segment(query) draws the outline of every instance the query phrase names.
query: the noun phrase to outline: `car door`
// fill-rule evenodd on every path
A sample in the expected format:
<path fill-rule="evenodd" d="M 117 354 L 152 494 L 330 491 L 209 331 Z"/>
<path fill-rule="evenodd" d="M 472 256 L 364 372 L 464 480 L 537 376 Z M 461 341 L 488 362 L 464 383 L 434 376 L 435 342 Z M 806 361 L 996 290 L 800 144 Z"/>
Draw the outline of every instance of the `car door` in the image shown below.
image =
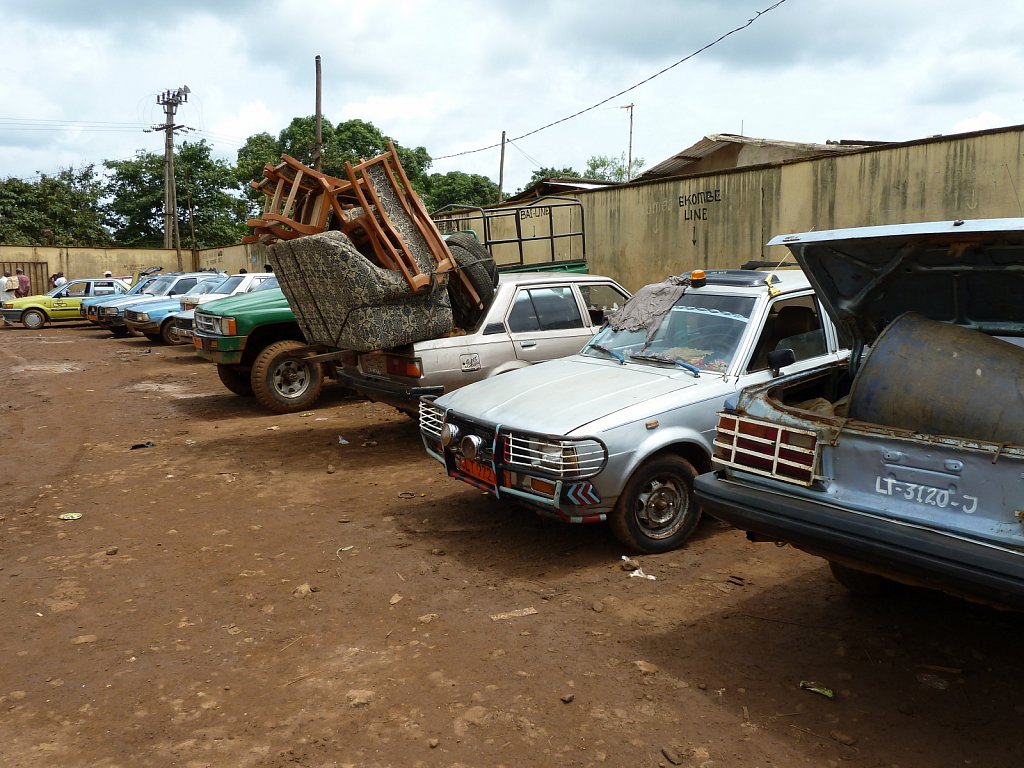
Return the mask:
<path fill-rule="evenodd" d="M 577 352 L 593 333 L 590 321 L 584 322 L 577 297 L 571 284 L 559 284 L 524 286 L 518 289 L 508 316 L 507 323 L 517 358 L 532 363 L 563 357 Z"/>
<path fill-rule="evenodd" d="M 48 311 L 52 320 L 73 319 L 79 317 L 79 307 L 81 299 L 91 294 L 91 283 L 87 280 L 74 280 L 65 284 L 49 301 Z"/>

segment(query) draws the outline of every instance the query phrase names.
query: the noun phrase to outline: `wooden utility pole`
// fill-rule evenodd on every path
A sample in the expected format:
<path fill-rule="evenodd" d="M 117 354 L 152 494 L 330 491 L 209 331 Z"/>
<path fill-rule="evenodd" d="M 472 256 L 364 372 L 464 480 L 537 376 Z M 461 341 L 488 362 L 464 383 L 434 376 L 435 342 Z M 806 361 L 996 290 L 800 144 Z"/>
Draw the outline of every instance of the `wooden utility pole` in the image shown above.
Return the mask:
<path fill-rule="evenodd" d="M 503 187 L 504 165 L 505 155 L 506 131 L 502 131 L 500 156 L 498 189 L 497 202 L 500 204 L 503 200 Z"/>
<path fill-rule="evenodd" d="M 321 58 L 319 54 L 315 58 L 315 145 L 313 149 L 312 156 L 314 163 L 314 169 L 318 171 L 322 171 L 322 105 L 321 101 L 322 87 Z"/>
<path fill-rule="evenodd" d="M 165 120 L 163 127 L 165 134 L 164 167 L 164 248 L 177 247 L 177 265 L 179 272 L 183 267 L 180 246 L 180 238 L 176 237 L 178 223 L 173 159 L 174 151 L 174 131 L 185 127 L 174 124 L 174 118 L 177 107 L 181 104 L 187 102 L 190 89 L 186 85 L 173 91 L 167 90 L 157 96 L 157 103 L 164 108 Z"/>
<path fill-rule="evenodd" d="M 622 106 L 621 108 L 629 110 L 629 135 L 626 172 L 627 178 L 627 182 L 631 181 L 632 163 L 632 146 L 633 124 L 633 112 L 634 104 L 632 103 Z"/>

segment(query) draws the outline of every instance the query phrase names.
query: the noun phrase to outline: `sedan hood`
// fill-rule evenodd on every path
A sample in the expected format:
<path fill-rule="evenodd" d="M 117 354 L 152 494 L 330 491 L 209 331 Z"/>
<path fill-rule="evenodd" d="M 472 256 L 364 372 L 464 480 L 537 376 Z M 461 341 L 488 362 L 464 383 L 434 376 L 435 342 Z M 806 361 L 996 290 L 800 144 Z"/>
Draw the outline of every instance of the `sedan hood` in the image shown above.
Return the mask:
<path fill-rule="evenodd" d="M 905 312 L 912 311 L 934 320 L 950 322 L 996 335 L 1024 335 L 1024 322 L 1018 309 L 1024 271 L 1024 218 L 933 222 L 800 233 L 775 237 L 767 244 L 789 246 L 835 323 L 863 343 L 870 344 L 888 323 Z"/>
<path fill-rule="evenodd" d="M 625 365 L 594 360 L 578 355 L 530 366 L 462 387 L 438 399 L 437 405 L 453 409 L 466 416 L 500 424 L 513 424 L 519 429 L 551 434 L 567 434 L 605 416 L 639 403 L 717 378 L 699 379 L 680 369 L 629 363 Z"/>

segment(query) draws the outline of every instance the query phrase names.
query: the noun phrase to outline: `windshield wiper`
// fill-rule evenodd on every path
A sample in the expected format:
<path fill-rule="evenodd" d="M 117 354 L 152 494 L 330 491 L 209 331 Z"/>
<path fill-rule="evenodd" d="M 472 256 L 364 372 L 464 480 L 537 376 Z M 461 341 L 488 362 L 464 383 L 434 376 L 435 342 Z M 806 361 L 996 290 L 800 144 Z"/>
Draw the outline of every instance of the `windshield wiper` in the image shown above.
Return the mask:
<path fill-rule="evenodd" d="M 586 345 L 584 349 L 588 349 L 592 348 L 609 355 L 616 359 L 620 364 L 625 365 L 626 361 L 624 356 L 622 354 L 615 350 L 610 349 L 602 345 L 591 342 Z"/>
<path fill-rule="evenodd" d="M 631 354 L 629 357 L 636 360 L 645 360 L 673 364 L 684 369 L 693 374 L 695 378 L 700 378 L 700 369 L 694 365 L 663 354 L 653 353 L 647 353 L 643 354 Z"/>

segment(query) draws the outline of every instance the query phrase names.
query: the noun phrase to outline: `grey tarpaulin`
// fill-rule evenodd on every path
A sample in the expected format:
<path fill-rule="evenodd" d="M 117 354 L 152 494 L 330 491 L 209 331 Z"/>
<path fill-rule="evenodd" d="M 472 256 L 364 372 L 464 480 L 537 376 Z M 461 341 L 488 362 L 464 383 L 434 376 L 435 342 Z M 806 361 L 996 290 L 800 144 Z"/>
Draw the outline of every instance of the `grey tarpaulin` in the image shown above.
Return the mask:
<path fill-rule="evenodd" d="M 650 284 L 640 289 L 618 310 L 608 315 L 608 323 L 614 331 L 634 331 L 646 328 L 648 342 L 660 324 L 663 317 L 685 292 L 691 283 L 689 277 L 673 276 L 660 283 Z"/>

